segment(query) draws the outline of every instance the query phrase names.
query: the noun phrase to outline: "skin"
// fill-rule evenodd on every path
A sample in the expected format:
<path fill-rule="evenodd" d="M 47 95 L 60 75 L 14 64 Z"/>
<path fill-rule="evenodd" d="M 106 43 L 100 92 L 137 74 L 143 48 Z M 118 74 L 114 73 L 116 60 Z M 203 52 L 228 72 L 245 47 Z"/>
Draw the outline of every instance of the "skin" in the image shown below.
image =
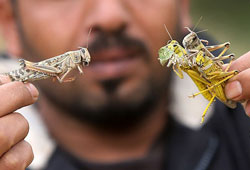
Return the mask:
<path fill-rule="evenodd" d="M 54 1 L 50 0 L 41 1 L 29 0 L 18 1 L 18 7 L 15 11 L 18 18 L 14 17 L 13 9 L 8 0 L 0 0 L 0 17 L 1 29 L 5 38 L 7 50 L 10 54 L 33 61 L 37 61 L 60 54 L 79 46 L 85 46 L 90 28 L 93 29 L 88 39 L 90 46 L 96 39 L 100 33 L 110 34 L 122 30 L 129 36 L 142 42 L 147 50 L 149 58 L 143 53 L 137 54 L 134 59 L 129 58 L 131 51 L 133 55 L 133 48 L 129 48 L 129 53 L 123 48 L 114 47 L 90 52 L 92 56 L 92 62 L 88 68 L 84 69 L 85 75 L 77 78 L 76 82 L 69 84 L 57 84 L 50 81 L 40 81 L 37 85 L 42 91 L 39 102 L 39 110 L 52 135 L 58 143 L 70 152 L 78 157 L 93 161 L 104 162 L 120 161 L 144 156 L 167 122 L 166 113 L 166 101 L 167 91 L 164 91 L 148 114 L 144 115 L 130 127 L 116 131 L 116 125 L 112 128 L 101 128 L 92 122 L 75 119 L 75 113 L 71 112 L 69 108 L 65 109 L 50 101 L 51 96 L 58 99 L 66 105 L 76 98 L 79 103 L 90 108 L 102 108 L 114 100 L 129 106 L 133 103 L 140 104 L 152 89 L 149 84 L 153 81 L 154 90 L 164 89 L 167 81 L 169 81 L 169 71 L 161 67 L 157 59 L 157 50 L 167 42 L 166 33 L 162 24 L 167 25 L 170 32 L 174 35 L 175 31 L 183 32 L 183 30 L 177 30 L 177 25 L 182 27 L 190 25 L 189 12 L 189 0 L 144 0 L 142 4 L 140 0 L 87 0 L 83 1 L 77 0 Z M 5 77 L 1 77 L 0 95 L 9 103 L 0 102 L 0 120 L 8 123 L 0 124 L 0 133 L 6 144 L 0 146 L 0 156 L 3 155 L 0 160 L 0 167 L 9 167 L 13 169 L 17 167 L 26 167 L 31 161 L 33 157 L 32 151 L 29 145 L 22 140 L 28 133 L 27 121 L 18 114 L 8 114 L 19 108 L 34 103 L 38 96 L 37 90 L 28 90 L 29 84 L 10 82 Z M 243 86 L 241 97 L 249 100 L 250 89 L 243 85 L 248 76 L 238 77 Z M 111 93 L 107 91 L 102 82 L 121 79 Z M 14 164 L 11 157 L 7 157 L 8 153 L 16 157 Z M 246 54 L 245 61 L 249 62 L 250 54 Z M 234 65 L 234 69 L 241 65 L 241 61 Z M 250 64 L 241 69 L 243 74 Z M 46 93 L 46 89 L 50 89 L 50 97 Z M 12 120 L 6 121 L 5 120 L 11 115 Z M 20 127 L 10 128 L 19 123 Z M 1 129 L 9 129 L 7 133 Z M 27 156 L 23 156 L 24 150 Z M 125 64 L 122 59 L 126 60 Z M 113 62 L 114 58 L 117 62 Z"/>
<path fill-rule="evenodd" d="M 0 164 L 0 169 L 23 169 L 29 165 L 32 161 L 34 157 L 31 146 L 27 142 L 22 139 L 28 134 L 29 126 L 27 120 L 20 114 L 14 111 L 20 108 L 32 104 L 38 99 L 39 94 L 37 90 L 33 85 L 29 84 L 25 84 L 18 82 L 12 82 L 6 77 L 0 76 L 0 95 L 5 96 L 0 99 L 1 104 L 0 105 L 0 124 L 1 122 L 0 131 L 0 140 L 1 138 L 0 147 L 0 157 L 1 155 Z M 8 101 L 8 103 L 5 102 Z"/>

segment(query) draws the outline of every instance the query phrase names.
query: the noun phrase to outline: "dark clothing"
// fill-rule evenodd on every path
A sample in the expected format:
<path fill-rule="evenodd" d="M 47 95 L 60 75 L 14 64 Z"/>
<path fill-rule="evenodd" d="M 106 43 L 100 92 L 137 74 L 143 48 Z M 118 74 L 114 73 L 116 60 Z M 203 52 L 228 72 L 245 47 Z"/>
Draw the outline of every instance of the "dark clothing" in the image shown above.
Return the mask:
<path fill-rule="evenodd" d="M 126 170 L 124 169 L 133 170 L 163 170 L 161 169 L 170 170 L 250 170 L 250 119 L 245 114 L 243 109 L 239 103 L 237 109 L 230 109 L 220 102 L 216 102 L 213 116 L 202 129 L 195 131 L 181 125 L 171 118 L 168 122 L 168 124 L 159 140 L 146 157 L 136 160 L 130 160 L 113 164 L 105 164 L 89 163 L 85 161 L 81 161 L 66 152 L 59 147 L 58 146 L 48 163 L 46 170 L 110 170 Z"/>

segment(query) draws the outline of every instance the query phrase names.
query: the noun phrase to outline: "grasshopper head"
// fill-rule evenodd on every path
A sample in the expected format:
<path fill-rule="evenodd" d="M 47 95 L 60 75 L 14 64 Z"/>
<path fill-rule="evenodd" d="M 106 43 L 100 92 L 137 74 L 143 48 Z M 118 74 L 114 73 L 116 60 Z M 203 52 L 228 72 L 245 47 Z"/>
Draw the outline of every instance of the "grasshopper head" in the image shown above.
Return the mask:
<path fill-rule="evenodd" d="M 171 60 L 172 55 L 174 54 L 174 51 L 173 51 L 168 48 L 168 45 L 161 47 L 158 52 L 159 54 L 159 58 L 157 59 L 159 59 L 162 66 L 165 66 L 169 60 Z"/>
<path fill-rule="evenodd" d="M 80 49 L 81 53 L 81 60 L 83 64 L 83 66 L 88 66 L 90 61 L 91 61 L 91 57 L 87 48 L 82 48 Z"/>
<path fill-rule="evenodd" d="M 188 29 L 190 33 L 184 37 L 183 42 L 182 41 L 183 46 L 187 49 L 196 49 L 196 47 L 198 47 L 201 43 L 199 39 L 197 34 L 193 31 L 192 31 L 188 28 L 186 29 Z"/>
<path fill-rule="evenodd" d="M 185 53 L 186 55 L 185 51 L 181 45 L 175 40 L 171 40 L 167 45 L 161 48 L 160 47 L 159 53 L 159 57 L 160 63 L 164 66 L 168 61 L 167 67 L 171 66 L 171 64 L 175 64 L 182 58 Z"/>

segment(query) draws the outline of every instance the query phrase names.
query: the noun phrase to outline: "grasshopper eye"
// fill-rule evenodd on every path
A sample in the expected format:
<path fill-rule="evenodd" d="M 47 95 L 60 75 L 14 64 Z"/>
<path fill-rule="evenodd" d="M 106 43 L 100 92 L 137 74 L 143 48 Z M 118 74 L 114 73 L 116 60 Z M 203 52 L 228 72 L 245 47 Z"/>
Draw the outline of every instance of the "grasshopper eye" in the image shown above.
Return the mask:
<path fill-rule="evenodd" d="M 196 36 L 192 39 L 193 41 L 197 40 L 197 36 Z"/>
<path fill-rule="evenodd" d="M 89 62 L 85 61 L 84 62 L 84 66 L 88 66 L 89 64 Z"/>

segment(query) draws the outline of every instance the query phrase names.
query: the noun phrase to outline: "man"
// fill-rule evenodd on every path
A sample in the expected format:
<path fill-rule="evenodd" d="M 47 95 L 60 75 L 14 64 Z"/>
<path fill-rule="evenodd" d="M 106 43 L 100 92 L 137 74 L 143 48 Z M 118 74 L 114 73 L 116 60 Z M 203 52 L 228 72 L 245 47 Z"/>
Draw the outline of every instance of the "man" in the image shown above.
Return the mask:
<path fill-rule="evenodd" d="M 7 51 L 12 55 L 21 57 L 33 61 L 39 61 L 75 49 L 80 46 L 86 46 L 88 40 L 89 48 L 92 59 L 90 66 L 84 69 L 85 75 L 77 78 L 74 82 L 61 84 L 50 81 L 39 81 L 36 85 L 40 90 L 38 109 L 51 134 L 58 145 L 47 166 L 47 170 L 56 169 L 156 169 L 217 169 L 224 165 L 230 169 L 250 167 L 246 160 L 249 154 L 245 153 L 250 148 L 245 148 L 244 152 L 235 148 L 243 146 L 241 141 L 248 142 L 242 139 L 239 143 L 227 138 L 230 134 L 222 135 L 224 128 L 219 125 L 217 120 L 212 119 L 208 127 L 200 132 L 194 132 L 180 125 L 169 116 L 168 105 L 170 74 L 166 68 L 162 68 L 157 60 L 157 50 L 168 40 L 163 25 L 167 25 L 170 32 L 177 38 L 181 38 L 182 28 L 190 25 L 188 0 L 91 0 L 65 0 L 61 1 L 47 0 L 40 1 L 28 0 L 0 0 L 0 15 L 1 27 L 6 43 Z M 0 97 L 0 169 L 23 169 L 29 165 L 33 158 L 32 150 L 28 143 L 23 140 L 28 132 L 28 122 L 14 110 L 33 103 L 38 99 L 38 91 L 33 85 L 16 82 L 10 82 L 8 78 L 1 76 Z M 248 84 L 250 77 L 249 69 L 250 64 L 249 60 L 250 54 L 246 54 L 232 64 L 232 68 L 241 71 L 226 87 L 226 92 L 228 97 L 237 101 L 245 101 L 245 112 L 250 113 L 250 106 L 248 102 L 250 91 Z M 239 134 L 234 132 L 240 130 L 237 120 L 224 122 L 225 126 L 230 128 L 232 135 Z M 248 135 L 249 120 L 244 117 L 240 124 L 245 126 L 246 132 L 241 136 Z M 219 112 L 237 112 L 225 108 L 220 105 Z M 237 113 L 241 120 L 244 113 Z M 88 38 L 88 33 L 91 28 L 92 32 Z"/>

